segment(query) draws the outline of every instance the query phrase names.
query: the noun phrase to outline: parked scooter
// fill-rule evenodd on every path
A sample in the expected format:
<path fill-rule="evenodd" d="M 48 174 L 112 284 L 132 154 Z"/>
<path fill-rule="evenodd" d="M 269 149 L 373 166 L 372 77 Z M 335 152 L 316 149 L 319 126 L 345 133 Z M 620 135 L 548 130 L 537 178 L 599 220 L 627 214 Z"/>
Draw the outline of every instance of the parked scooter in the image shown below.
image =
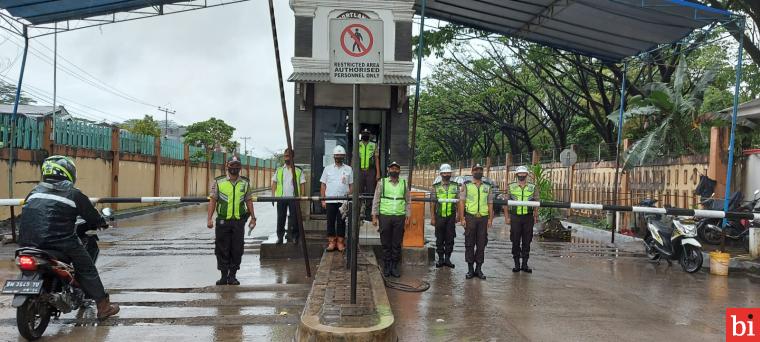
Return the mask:
<path fill-rule="evenodd" d="M 91 305 L 92 301 L 86 298 L 74 276 L 76 271 L 71 263 L 63 258 L 62 254 L 56 251 L 25 247 L 16 250 L 16 263 L 21 271 L 18 279 L 6 281 L 1 293 L 14 295 L 12 306 L 17 308 L 17 327 L 20 335 L 28 340 L 35 340 L 41 337 L 46 329 L 51 317 L 59 318 L 61 314 Z M 94 227 L 87 224 L 83 219 L 79 218 L 76 223 L 76 233 L 94 263 L 99 255 L 96 230 L 103 227 Z M 107 220 L 113 220 L 111 208 L 104 208 L 101 214 Z"/>
<path fill-rule="evenodd" d="M 646 253 L 649 259 L 653 261 L 658 261 L 664 258 L 669 263 L 673 260 L 678 260 L 683 270 L 688 273 L 694 273 L 701 269 L 703 262 L 701 244 L 695 239 L 696 235 L 696 230 L 695 225 L 685 224 L 677 217 L 669 218 L 665 218 L 660 214 L 645 214 L 648 231 L 644 241 Z M 641 202 L 640 206 L 653 207 L 657 201 L 653 199 L 646 199 Z"/>
<path fill-rule="evenodd" d="M 722 219 L 716 218 L 703 218 L 696 225 L 699 238 L 708 244 L 719 245 L 722 241 L 723 228 L 721 229 Z M 747 219 L 726 219 L 725 234 L 727 239 L 744 241 L 742 240 L 748 240 L 748 233 L 751 221 Z M 741 199 L 732 202 L 729 207 L 729 211 L 747 212 L 758 211 L 757 207 L 760 203 L 760 190 L 756 190 L 753 196 L 753 200 L 741 204 Z M 714 210 L 722 210 L 722 202 L 710 205 L 715 201 L 711 199 L 702 203 L 703 205 Z"/>

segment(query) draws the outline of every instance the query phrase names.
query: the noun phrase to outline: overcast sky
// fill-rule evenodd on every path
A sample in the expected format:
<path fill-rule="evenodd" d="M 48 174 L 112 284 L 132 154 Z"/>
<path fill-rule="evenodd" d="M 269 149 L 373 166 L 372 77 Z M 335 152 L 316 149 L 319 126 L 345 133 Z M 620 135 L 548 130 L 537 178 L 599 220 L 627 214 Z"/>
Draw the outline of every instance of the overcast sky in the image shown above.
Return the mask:
<path fill-rule="evenodd" d="M 185 125 L 214 116 L 237 128 L 235 137 L 250 136 L 248 146 L 256 156 L 265 157 L 286 147 L 282 118 L 267 1 L 250 1 L 224 6 L 114 24 L 62 33 L 58 35 L 58 103 L 64 105 L 73 115 L 95 120 L 121 121 L 149 114 L 162 121 L 164 115 L 154 106 L 166 106 L 178 113 L 169 119 Z M 24 83 L 25 91 L 37 98 L 38 104 L 49 104 L 52 100 L 53 69 L 52 64 L 53 36 L 32 39 Z M 286 0 L 278 0 L 275 7 L 284 78 L 288 77 L 292 70 L 294 16 Z M 0 29 L 0 79 L 16 83 L 23 43 L 22 38 Z M 286 96 L 292 129 L 293 84 L 286 81 Z M 427 74 L 428 67 L 423 67 L 423 74 Z"/>

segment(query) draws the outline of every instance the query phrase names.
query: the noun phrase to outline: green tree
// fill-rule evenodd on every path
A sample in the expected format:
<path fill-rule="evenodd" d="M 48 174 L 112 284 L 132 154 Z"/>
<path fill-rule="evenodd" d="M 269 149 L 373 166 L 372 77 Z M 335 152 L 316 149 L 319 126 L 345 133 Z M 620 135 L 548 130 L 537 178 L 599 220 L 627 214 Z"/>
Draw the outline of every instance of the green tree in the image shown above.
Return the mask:
<path fill-rule="evenodd" d="M 0 80 L 0 104 L 13 104 L 15 100 L 16 85 L 11 84 Z M 24 95 L 24 92 L 22 91 L 20 99 L 19 104 L 25 105 L 37 103 L 35 100 Z"/>
<path fill-rule="evenodd" d="M 186 143 L 196 146 L 200 146 L 214 149 L 218 147 L 224 148 L 228 152 L 234 151 L 237 146 L 236 142 L 232 140 L 235 128 L 227 124 L 223 120 L 212 117 L 210 119 L 194 123 L 187 127 L 186 132 L 182 135 Z"/>
<path fill-rule="evenodd" d="M 161 135 L 161 130 L 158 122 L 154 120 L 152 116 L 146 114 L 143 119 L 131 119 L 126 121 L 120 125 L 120 128 L 127 130 L 133 133 L 142 134 L 153 136 L 157 137 Z"/>

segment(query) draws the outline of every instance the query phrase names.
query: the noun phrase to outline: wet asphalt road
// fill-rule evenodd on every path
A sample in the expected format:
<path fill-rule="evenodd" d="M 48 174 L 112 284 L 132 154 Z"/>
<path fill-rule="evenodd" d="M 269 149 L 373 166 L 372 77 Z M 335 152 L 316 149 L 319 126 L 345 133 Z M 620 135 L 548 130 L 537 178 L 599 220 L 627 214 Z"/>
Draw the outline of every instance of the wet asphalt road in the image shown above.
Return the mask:
<path fill-rule="evenodd" d="M 609 248 L 596 242 L 576 241 L 572 243 L 534 242 L 533 274 L 513 274 L 508 232 L 499 218 L 489 238 L 484 269 L 488 280 L 465 280 L 463 235 L 460 227 L 453 259 L 458 268 L 405 267 L 402 281 L 427 280 L 432 287 L 424 293 L 411 293 L 388 290 L 397 322 L 397 331 L 401 341 L 618 341 L 673 340 L 714 341 L 723 339 L 725 307 L 759 307 L 758 280 L 752 276 L 737 273 L 727 278 L 702 273 L 687 275 L 677 266 L 657 265 L 647 262 L 636 245 Z M 104 282 L 114 301 L 122 306 L 121 314 L 96 326 L 92 309 L 80 313 L 82 319 L 71 313 L 51 322 L 44 341 L 290 341 L 295 333 L 298 319 L 310 287 L 301 260 L 259 261 L 258 245 L 274 234 L 275 211 L 270 204 L 256 204 L 259 226 L 246 241 L 246 251 L 239 277 L 243 285 L 238 287 L 212 285 L 218 276 L 213 253 L 213 232 L 205 228 L 205 205 L 186 207 L 119 221 L 118 226 L 101 233 L 101 255 L 97 264 Z M 15 310 L 10 307 L 10 296 L 0 296 L 0 341 L 19 341 L 15 325 Z M 13 246 L 0 247 L 0 283 L 17 275 L 11 259 Z"/>
<path fill-rule="evenodd" d="M 684 273 L 676 262 L 671 267 L 665 262 L 659 265 L 648 262 L 642 254 L 642 247 L 637 243 L 611 248 L 597 242 L 575 241 L 570 243 L 534 241 L 530 263 L 534 273 L 512 273 L 513 262 L 508 230 L 499 217 L 490 232 L 484 268 L 487 280 L 465 279 L 464 243 L 462 227 L 458 229 L 453 259 L 456 269 L 406 266 L 401 280 L 422 279 L 431 283 L 431 288 L 422 294 L 388 290 L 397 323 L 397 331 L 402 341 L 698 341 L 725 341 L 725 308 L 730 307 L 760 307 L 760 278 L 746 274 L 733 274 L 729 277 L 712 276 L 705 271 L 694 274 Z"/>
<path fill-rule="evenodd" d="M 52 321 L 41 341 L 289 341 L 294 336 L 299 317 L 310 288 L 310 281 L 306 278 L 302 260 L 260 261 L 258 251 L 260 243 L 274 232 L 275 217 L 275 212 L 270 204 L 256 204 L 259 225 L 246 240 L 242 269 L 237 273 L 242 286 L 214 286 L 218 276 L 213 248 L 213 231 L 205 227 L 205 205 L 190 206 L 118 221 L 118 226 L 100 233 L 101 253 L 97 263 L 102 279 L 113 301 L 122 305 L 119 315 L 95 326 L 94 308 L 79 313 L 81 318 L 74 313 L 63 315 L 59 321 Z M 0 296 L 0 341 L 20 341 L 15 325 L 15 309 L 10 308 L 11 296 Z M 0 248 L 0 285 L 5 279 L 16 278 L 17 272 L 12 260 L 13 245 Z"/>

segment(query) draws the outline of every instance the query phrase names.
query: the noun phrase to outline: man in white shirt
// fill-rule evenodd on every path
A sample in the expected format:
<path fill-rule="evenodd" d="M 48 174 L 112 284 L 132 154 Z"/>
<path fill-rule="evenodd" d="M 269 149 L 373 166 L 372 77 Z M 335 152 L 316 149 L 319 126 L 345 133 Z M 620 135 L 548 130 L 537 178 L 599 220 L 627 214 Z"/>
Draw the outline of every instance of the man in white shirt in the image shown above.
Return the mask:
<path fill-rule="evenodd" d="M 294 192 L 292 178 L 293 167 L 292 162 L 292 150 L 286 149 L 283 156 L 284 160 L 284 165 L 275 172 L 272 177 L 272 194 L 276 197 L 282 197 L 303 196 L 305 192 L 305 186 L 306 180 L 303 171 L 300 167 L 295 167 L 296 176 L 299 180 L 299 187 L 297 193 Z M 289 243 L 298 243 L 300 235 L 296 222 L 295 212 L 298 202 L 294 200 L 289 201 L 278 201 L 276 206 L 277 208 L 277 244 L 281 246 L 285 232 L 285 221 L 287 215 L 288 225 L 288 233 L 286 237 Z"/>
<path fill-rule="evenodd" d="M 344 163 L 346 153 L 344 148 L 339 145 L 333 149 L 334 164 L 325 167 L 320 180 L 321 184 L 320 195 L 323 197 L 345 197 L 352 191 L 353 177 L 352 168 Z M 346 225 L 340 214 L 341 200 L 333 200 L 327 201 L 323 200 L 321 203 L 323 208 L 327 209 L 327 224 L 328 242 L 327 251 L 333 251 L 337 248 L 341 253 L 345 248 L 345 240 L 344 240 Z"/>

